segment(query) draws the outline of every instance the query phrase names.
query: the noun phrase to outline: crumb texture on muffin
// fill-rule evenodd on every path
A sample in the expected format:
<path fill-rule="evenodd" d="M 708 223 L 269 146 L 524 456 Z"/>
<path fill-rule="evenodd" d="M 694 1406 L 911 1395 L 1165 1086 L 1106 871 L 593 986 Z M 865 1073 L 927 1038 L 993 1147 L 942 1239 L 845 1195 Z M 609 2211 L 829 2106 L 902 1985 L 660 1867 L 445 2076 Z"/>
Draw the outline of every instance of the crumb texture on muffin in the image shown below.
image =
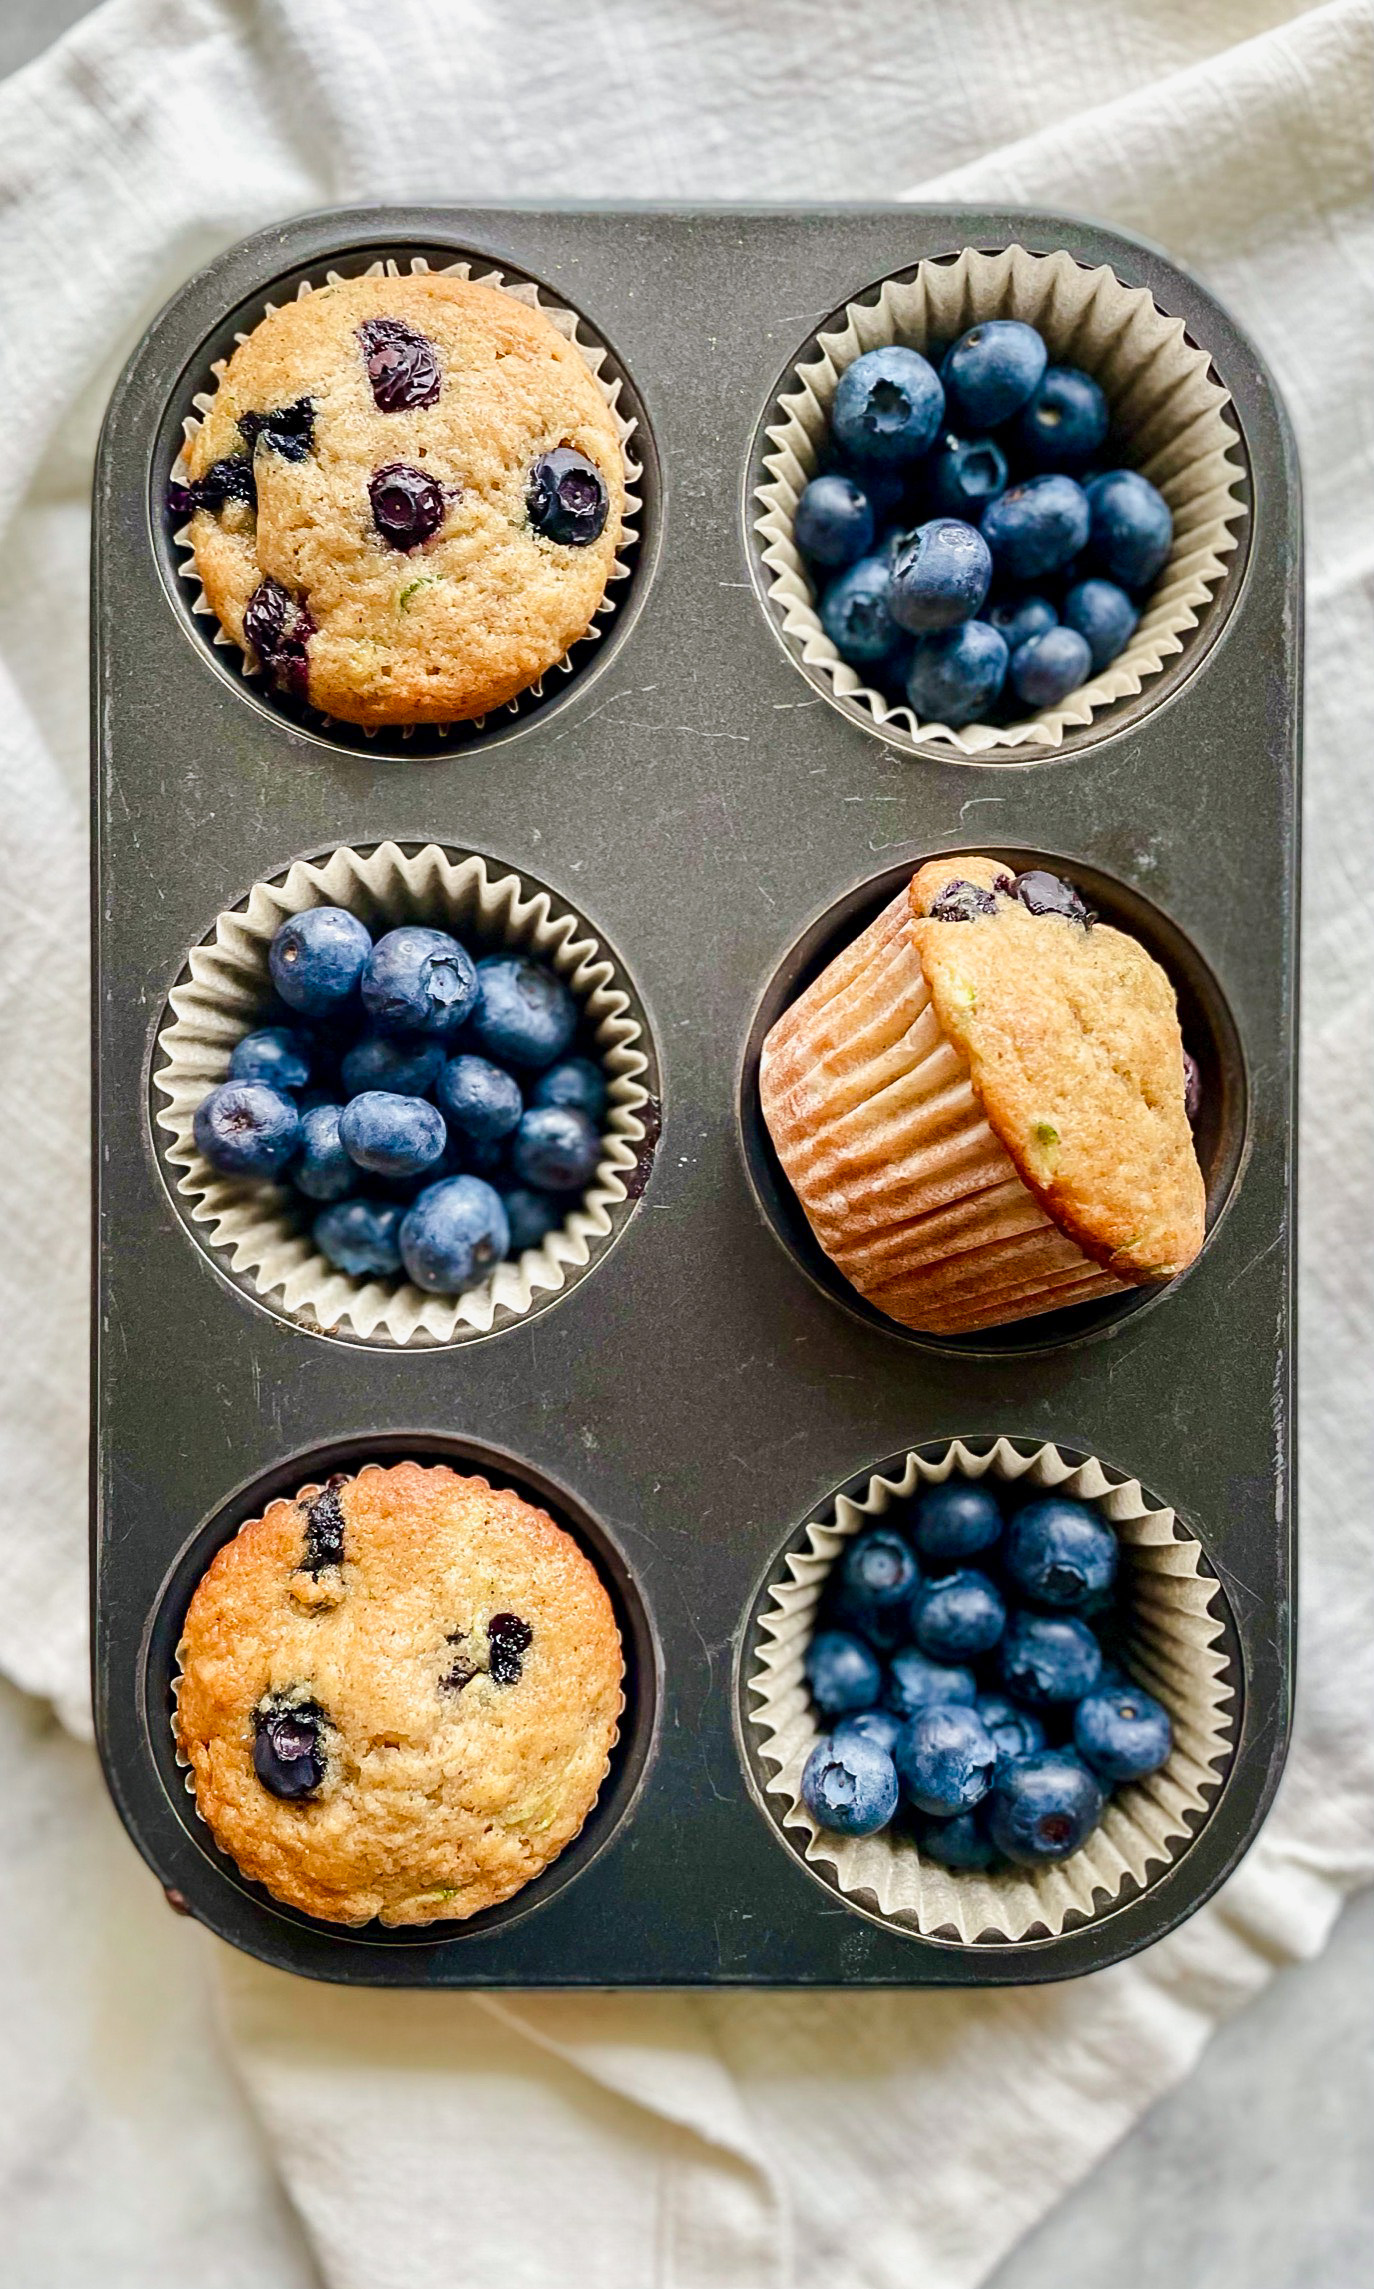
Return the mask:
<path fill-rule="evenodd" d="M 594 1568 L 567 1532 L 517 1494 L 447 1469 L 404 1462 L 275 1502 L 220 1551 L 194 1593 L 179 1650 L 177 1742 L 193 1773 L 198 1811 L 241 1870 L 288 1904 L 331 1922 L 413 1924 L 470 1916 L 510 1898 L 553 1861 L 583 1826 L 607 1772 L 622 1702 L 623 1654 L 610 1600 Z M 259 1777 L 264 1726 L 282 1715 L 309 1728 L 317 1784 L 285 1797 Z"/>
<path fill-rule="evenodd" d="M 234 352 L 186 456 L 191 485 L 203 488 L 190 525 L 197 574 L 223 628 L 254 653 L 252 602 L 266 581 L 277 584 L 280 656 L 264 662 L 290 690 L 327 714 L 364 726 L 465 720 L 486 713 L 530 686 L 588 631 L 614 565 L 626 496 L 617 426 L 586 363 L 543 314 L 496 288 L 441 274 L 346 279 L 269 313 Z M 536 531 L 527 508 L 532 465 L 560 447 L 571 447 L 599 470 L 609 499 L 604 527 L 589 545 L 567 546 Z M 406 404 L 369 374 L 368 346 L 387 322 L 423 342 L 421 383 Z M 402 471 L 419 506 L 415 546 L 393 545 L 378 524 L 372 489 L 380 473 Z M 229 467 L 228 496 L 206 506 L 204 481 Z"/>
<path fill-rule="evenodd" d="M 1133 937 L 1097 921 L 1088 928 L 1055 914 L 1033 914 L 1013 896 L 996 896 L 993 910 L 966 921 L 936 920 L 929 911 L 952 881 L 971 881 L 990 891 L 1007 883 L 1006 868 L 991 859 L 957 856 L 930 862 L 911 884 L 912 937 L 942 1030 L 964 1058 L 987 1118 L 1024 1182 L 1064 1232 L 1100 1265 L 1133 1284 L 1168 1279 L 1192 1262 L 1205 1236 L 1205 1192 L 1185 1108 L 1183 1048 L 1173 987 L 1161 967 Z"/>

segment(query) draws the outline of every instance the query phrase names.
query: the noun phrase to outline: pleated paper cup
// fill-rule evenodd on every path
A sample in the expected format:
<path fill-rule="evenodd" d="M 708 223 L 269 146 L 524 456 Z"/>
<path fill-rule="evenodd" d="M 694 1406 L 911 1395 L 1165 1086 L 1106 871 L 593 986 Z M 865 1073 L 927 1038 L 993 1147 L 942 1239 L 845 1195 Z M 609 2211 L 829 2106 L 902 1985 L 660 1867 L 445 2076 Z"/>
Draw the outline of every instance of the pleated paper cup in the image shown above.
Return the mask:
<path fill-rule="evenodd" d="M 642 501 L 635 489 L 644 474 L 632 444 L 637 422 L 621 408 L 622 381 L 606 368 L 610 353 L 579 314 L 553 300 L 531 281 L 510 280 L 497 268 L 477 270 L 466 259 L 442 266 L 437 274 L 500 289 L 528 308 L 539 310 L 577 352 L 592 375 L 615 424 L 620 441 L 626 492 L 620 539 L 606 588 L 589 629 L 556 663 L 497 712 L 501 717 L 517 716 L 543 697 L 548 677 L 572 674 L 580 662 L 577 656 L 602 638 L 603 625 L 617 609 L 614 588 L 630 578 Z M 211 644 L 238 653 L 243 677 L 280 700 L 260 664 L 220 624 L 202 586 L 195 562 L 189 519 L 172 534 L 181 556 L 177 570 L 192 590 L 191 614 L 211 622 Z M 402 276 L 402 264 L 390 257 L 342 270 L 332 267 L 300 282 L 294 299 L 302 300 L 317 288 L 357 277 Z M 215 389 L 198 390 L 182 423 L 184 443 L 168 473 L 169 484 L 188 485 L 187 449 L 214 401 Z M 442 735 L 447 726 L 430 724 L 371 727 L 340 723 L 312 708 L 310 718 L 336 732 L 370 741 L 382 730 L 408 737 L 420 732 Z M 428 274 L 432 265 L 422 256 L 414 256 L 405 267 L 410 275 Z M 463 719 L 460 729 L 469 734 L 484 730 L 490 717 Z M 274 313 L 279 305 L 265 298 L 253 326 Z M 217 386 L 229 360 L 217 359 L 208 368 Z M 247 339 L 252 326 L 235 334 L 236 346 Z"/>
<path fill-rule="evenodd" d="M 770 426 L 756 521 L 771 600 L 803 661 L 829 681 L 837 698 L 862 706 L 883 730 L 987 762 L 1035 760 L 1116 702 L 1137 696 L 1183 645 L 1215 598 L 1247 512 L 1242 490 L 1245 474 L 1229 399 L 1205 352 L 1188 341 L 1182 321 L 1162 313 L 1147 289 L 1126 287 L 1108 267 L 1087 268 L 1065 251 L 1041 257 L 1015 245 L 993 256 L 968 248 L 952 262 L 922 261 L 909 276 L 886 280 L 872 301 L 847 304 L 840 326 L 819 336 L 815 354 L 796 367 Z M 920 720 L 909 703 L 891 701 L 841 658 L 821 625 L 811 575 L 792 533 L 796 507 L 828 440 L 830 411 L 842 371 L 861 353 L 896 342 L 920 350 L 950 342 L 980 320 L 1021 319 L 1041 331 L 1053 363 L 1079 366 L 1095 376 L 1111 403 L 1109 452 L 1145 475 L 1163 493 L 1175 518 L 1172 553 L 1147 599 L 1131 643 L 1111 664 L 1055 707 L 1004 727 L 978 723 L 959 728 Z"/>
<path fill-rule="evenodd" d="M 1028 1456 L 1002 1438 L 985 1454 L 954 1440 L 935 1462 L 911 1452 L 893 1475 L 874 1474 L 861 1501 L 839 1496 L 833 1515 L 808 1527 L 765 1594 L 745 1677 L 770 1811 L 809 1861 L 823 1868 L 845 1897 L 902 1931 L 969 1944 L 994 1944 L 1057 1936 L 1137 1896 L 1179 1859 L 1214 1808 L 1234 1752 L 1240 1681 L 1227 1649 L 1223 1594 L 1198 1542 L 1170 1509 L 1151 1506 L 1136 1480 L 1123 1479 L 1094 1458 L 1076 1462 L 1049 1443 Z M 851 1538 L 890 1508 L 953 1476 L 1055 1492 L 1090 1503 L 1114 1530 L 1120 1550 L 1120 1584 L 1129 1618 L 1126 1655 L 1130 1672 L 1168 1709 L 1174 1730 L 1171 1756 L 1157 1773 L 1113 1792 L 1099 1827 L 1075 1855 L 1039 1871 L 953 1872 L 922 1856 L 910 1834 L 888 1830 L 866 1838 L 844 1838 L 819 1828 L 800 1801 L 800 1774 L 822 1731 L 810 1701 L 802 1666 L 828 1574 Z"/>
<path fill-rule="evenodd" d="M 244 1286 L 280 1315 L 313 1328 L 391 1345 L 446 1344 L 506 1327 L 579 1278 L 613 1242 L 642 1190 L 657 1129 L 644 1077 L 649 1069 L 644 1030 L 630 983 L 582 919 L 512 872 L 491 870 L 484 858 L 429 845 L 411 853 L 386 842 L 370 852 L 341 847 L 323 862 L 297 861 L 279 880 L 257 883 L 242 904 L 221 914 L 169 996 L 170 1021 L 159 1031 L 153 1069 L 155 1134 L 169 1185 L 192 1236 Z M 589 1187 L 543 1244 L 499 1265 L 482 1283 L 455 1297 L 428 1294 L 403 1278 L 358 1280 L 336 1271 L 313 1245 L 307 1222 L 318 1210 L 281 1185 L 223 1176 L 211 1167 L 194 1143 L 194 1112 L 210 1089 L 226 1079 L 234 1045 L 257 1024 L 271 987 L 267 952 L 285 917 L 322 904 L 346 906 L 376 931 L 418 921 L 453 932 L 479 953 L 520 948 L 548 964 L 567 983 L 605 1071 L 609 1091 L 600 1162 Z"/>
<path fill-rule="evenodd" d="M 968 1333 L 1124 1292 L 1126 1284 L 1101 1268 L 1056 1226 L 1022 1180 L 976 1098 L 966 1061 L 940 1028 L 911 931 L 906 887 L 778 1020 L 762 1045 L 759 1079 L 762 1112 L 780 1162 L 823 1251 L 862 1296 L 896 1322 L 930 1334 Z"/>

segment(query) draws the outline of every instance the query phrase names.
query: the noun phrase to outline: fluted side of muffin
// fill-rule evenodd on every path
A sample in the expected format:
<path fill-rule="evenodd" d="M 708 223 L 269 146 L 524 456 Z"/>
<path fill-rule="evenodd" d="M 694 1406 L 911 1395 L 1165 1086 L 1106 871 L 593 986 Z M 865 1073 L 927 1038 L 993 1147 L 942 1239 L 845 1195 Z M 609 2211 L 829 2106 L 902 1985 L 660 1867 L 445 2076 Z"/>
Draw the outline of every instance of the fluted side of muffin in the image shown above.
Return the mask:
<path fill-rule="evenodd" d="M 1203 1237 L 1204 1196 L 1184 1109 L 1182 1047 L 1172 990 L 1160 967 L 1125 934 L 1064 913 L 1031 913 L 998 861 L 964 856 L 932 862 L 815 981 L 769 1032 L 759 1068 L 763 1113 L 781 1162 L 823 1250 L 863 1295 L 902 1325 L 953 1334 L 1055 1310 L 1171 1276 L 1195 1255 Z"/>

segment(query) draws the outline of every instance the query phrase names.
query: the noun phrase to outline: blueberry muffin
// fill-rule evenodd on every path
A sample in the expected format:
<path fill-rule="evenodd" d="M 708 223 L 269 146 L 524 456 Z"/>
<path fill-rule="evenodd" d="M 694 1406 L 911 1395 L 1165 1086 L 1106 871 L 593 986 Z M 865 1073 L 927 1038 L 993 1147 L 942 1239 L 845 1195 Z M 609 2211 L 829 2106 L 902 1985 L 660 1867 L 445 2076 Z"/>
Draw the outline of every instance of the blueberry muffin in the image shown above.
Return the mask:
<path fill-rule="evenodd" d="M 235 349 L 187 455 L 188 484 L 174 491 L 173 512 L 188 512 L 196 570 L 216 616 L 280 689 L 336 718 L 365 726 L 450 722 L 480 716 L 527 689 L 587 632 L 614 565 L 626 495 L 617 426 L 586 363 L 546 317 L 499 289 L 440 274 L 343 280 L 275 310 Z"/>
<path fill-rule="evenodd" d="M 548 1866 L 580 1830 L 604 1781 L 622 1704 L 623 1654 L 610 1602 L 595 1570 L 568 1534 L 516 1494 L 446 1468 L 403 1463 L 334 1479 L 273 1504 L 220 1551 L 193 1595 L 180 1647 L 176 1740 L 193 1773 L 198 1808 L 222 1849 L 280 1900 L 329 1922 L 407 1924 L 466 1918 L 510 1898 Z"/>
<path fill-rule="evenodd" d="M 825 1253 L 868 1300 L 897 1321 L 923 1331 L 958 1334 L 1169 1280 L 1193 1261 L 1204 1239 L 1205 1193 L 1190 1130 L 1187 1068 L 1173 990 L 1163 970 L 1134 939 L 1092 918 L 1071 885 L 1041 870 L 1016 877 L 990 857 L 956 855 L 929 863 L 777 1022 L 765 1043 L 759 1072 L 763 1113 L 782 1166 Z"/>

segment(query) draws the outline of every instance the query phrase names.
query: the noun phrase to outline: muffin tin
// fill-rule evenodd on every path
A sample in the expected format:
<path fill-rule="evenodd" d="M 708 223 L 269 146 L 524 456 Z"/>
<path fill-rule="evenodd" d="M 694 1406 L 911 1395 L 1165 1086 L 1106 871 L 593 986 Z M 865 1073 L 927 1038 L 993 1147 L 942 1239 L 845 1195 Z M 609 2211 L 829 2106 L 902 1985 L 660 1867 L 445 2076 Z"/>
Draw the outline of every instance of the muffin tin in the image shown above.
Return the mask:
<path fill-rule="evenodd" d="M 1126 236 L 1044 214 L 899 207 L 797 211 L 375 209 L 308 217 L 242 243 L 189 283 L 154 323 L 114 394 L 97 469 L 94 603 L 96 1210 L 93 1486 L 96 1717 L 105 1769 L 122 1816 L 174 1903 L 264 1961 L 327 1979 L 382 1985 L 986 1984 L 1062 1977 L 1126 1957 L 1181 1921 L 1215 1888 L 1253 1839 L 1281 1770 L 1291 1702 L 1293 1119 L 1301 556 L 1297 470 L 1284 414 L 1250 345 L 1194 280 Z M 220 912 L 298 859 L 385 842 L 451 847 L 545 882 L 623 961 L 647 1018 L 663 1126 L 642 1199 L 613 1247 L 537 1315 L 454 1345 L 403 1347 L 335 1337 L 270 1313 L 192 1242 L 158 1167 L 150 1081 L 167 995 Z M 1015 244 L 1108 265 L 1180 318 L 1231 394 L 1250 490 L 1241 544 L 1176 667 L 1036 761 L 985 769 L 947 753 L 901 753 L 813 683 L 767 601 L 752 499 L 779 386 L 829 314 L 920 259 Z M 913 1934 L 844 1899 L 779 1826 L 744 1686 L 763 1596 L 807 1526 L 896 1457 L 955 1438 L 1094 1456 L 1186 1522 L 1224 1591 L 1235 1750 L 1208 1818 L 1163 1875 L 1058 1936 L 979 1944 Z M 416 255 L 532 280 L 607 346 L 637 422 L 641 538 L 605 637 L 546 702 L 448 741 L 363 743 L 264 703 L 194 619 L 160 501 L 183 416 L 236 323 L 309 278 Z M 416 1932 L 340 1931 L 288 1912 L 238 1875 L 197 1819 L 168 1731 L 175 1644 L 190 1591 L 214 1548 L 274 1496 L 364 1458 L 467 1462 L 545 1502 L 590 1550 L 617 1601 L 631 1659 L 615 1770 L 584 1833 L 547 1875 L 491 1915 Z M 1209 1092 L 1200 1145 L 1214 1221 L 1199 1262 L 1168 1292 L 958 1343 L 911 1338 L 829 1278 L 771 1164 L 751 1079 L 763 1030 L 798 984 L 925 855 L 956 848 L 1035 853 L 1088 881 L 1093 903 L 1137 929 L 1171 969 Z"/>

